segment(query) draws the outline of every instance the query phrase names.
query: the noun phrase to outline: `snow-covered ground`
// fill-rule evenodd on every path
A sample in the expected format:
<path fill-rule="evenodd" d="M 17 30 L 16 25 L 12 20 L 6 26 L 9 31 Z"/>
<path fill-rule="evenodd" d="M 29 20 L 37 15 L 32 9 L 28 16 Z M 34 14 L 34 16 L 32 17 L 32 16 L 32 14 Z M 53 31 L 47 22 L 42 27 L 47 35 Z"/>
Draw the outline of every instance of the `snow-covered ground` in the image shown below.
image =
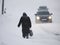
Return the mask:
<path fill-rule="evenodd" d="M 60 12 L 59 14 L 60 10 L 60 9 L 58 5 L 59 4 L 59 0 L 43 0 L 45 1 L 41 0 L 24 0 L 26 1 L 22 0 L 18 1 L 20 0 L 6 0 L 5 3 L 6 10 L 6 14 L 2 15 L 0 13 L 0 45 L 60 45 L 60 19 L 59 21 L 60 17 Z M 35 15 L 33 15 L 37 12 L 36 11 L 40 5 L 41 4 L 43 4 L 44 6 L 44 4 L 48 6 L 51 10 L 49 11 L 52 11 L 54 13 L 52 17 L 53 17 L 53 22 L 51 23 L 44 23 L 36 24 L 35 21 Z M 22 33 L 21 30 L 22 32 L 22 27 L 18 28 L 17 26 L 20 18 L 21 17 L 23 12 L 26 12 L 31 19 L 32 23 L 32 27 L 31 30 L 32 30 L 34 35 L 32 36 L 34 37 L 30 37 L 29 39 L 25 39 L 22 37 Z"/>
<path fill-rule="evenodd" d="M 32 28 L 31 28 L 34 34 L 32 38 L 31 36 L 29 39 L 26 39 L 22 38 L 21 27 L 19 29 L 17 26 L 19 20 L 17 18 L 15 19 L 14 20 L 15 16 L 13 19 L 13 16 L 4 15 L 6 16 L 1 15 L 0 18 L 0 45 L 60 45 L 60 27 L 59 29 L 60 24 L 52 23 L 45 23 L 37 24 L 32 22 Z"/>

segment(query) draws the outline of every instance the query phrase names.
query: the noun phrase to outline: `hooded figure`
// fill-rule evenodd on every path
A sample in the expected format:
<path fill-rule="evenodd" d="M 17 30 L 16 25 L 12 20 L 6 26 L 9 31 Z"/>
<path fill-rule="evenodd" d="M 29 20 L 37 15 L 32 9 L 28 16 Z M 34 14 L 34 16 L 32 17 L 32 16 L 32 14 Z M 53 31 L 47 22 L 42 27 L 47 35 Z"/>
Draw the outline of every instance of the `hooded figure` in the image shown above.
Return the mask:
<path fill-rule="evenodd" d="M 30 19 L 24 11 L 23 15 L 20 20 L 18 24 L 18 26 L 19 28 L 22 23 L 22 35 L 25 39 L 25 37 L 28 38 L 28 36 L 31 26 L 31 20 Z"/>

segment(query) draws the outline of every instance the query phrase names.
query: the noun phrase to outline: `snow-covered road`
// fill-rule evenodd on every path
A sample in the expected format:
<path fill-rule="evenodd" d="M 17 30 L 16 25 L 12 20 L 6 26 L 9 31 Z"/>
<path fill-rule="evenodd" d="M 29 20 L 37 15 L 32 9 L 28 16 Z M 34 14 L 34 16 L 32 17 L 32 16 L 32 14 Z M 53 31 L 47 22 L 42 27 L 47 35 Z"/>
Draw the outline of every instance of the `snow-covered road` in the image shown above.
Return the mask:
<path fill-rule="evenodd" d="M 31 28 L 34 34 L 33 37 L 28 38 L 30 39 L 26 39 L 22 38 L 21 27 L 19 28 L 17 27 L 18 21 L 18 20 L 13 18 L 13 16 L 6 16 L 8 15 L 2 16 L 1 14 L 0 19 L 0 45 L 60 45 L 60 35 L 55 35 L 58 34 L 60 33 L 60 32 L 59 28 L 60 30 L 59 26 L 60 26 L 59 24 L 49 23 L 47 23 L 43 24 L 45 23 L 37 24 L 32 22 L 32 28 Z"/>

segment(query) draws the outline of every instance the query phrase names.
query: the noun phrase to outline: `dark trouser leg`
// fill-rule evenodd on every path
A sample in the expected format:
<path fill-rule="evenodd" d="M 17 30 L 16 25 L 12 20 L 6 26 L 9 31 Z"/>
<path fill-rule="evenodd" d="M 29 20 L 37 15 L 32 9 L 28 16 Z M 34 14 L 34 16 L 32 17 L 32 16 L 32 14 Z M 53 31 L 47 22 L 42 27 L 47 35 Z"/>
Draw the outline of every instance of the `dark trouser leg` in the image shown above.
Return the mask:
<path fill-rule="evenodd" d="M 29 34 L 27 31 L 26 36 L 27 40 L 29 37 L 28 33 Z"/>
<path fill-rule="evenodd" d="M 29 38 L 28 35 L 28 33 L 26 37 L 28 39 Z"/>
<path fill-rule="evenodd" d="M 23 38 L 25 38 L 25 32 L 23 30 L 22 33 Z"/>
<path fill-rule="evenodd" d="M 23 33 L 23 38 L 25 38 L 25 35 Z"/>
<path fill-rule="evenodd" d="M 24 28 L 23 30 L 22 28 L 23 37 L 24 39 L 26 37 L 28 40 L 29 36 L 28 38 L 29 30 L 28 28 Z"/>

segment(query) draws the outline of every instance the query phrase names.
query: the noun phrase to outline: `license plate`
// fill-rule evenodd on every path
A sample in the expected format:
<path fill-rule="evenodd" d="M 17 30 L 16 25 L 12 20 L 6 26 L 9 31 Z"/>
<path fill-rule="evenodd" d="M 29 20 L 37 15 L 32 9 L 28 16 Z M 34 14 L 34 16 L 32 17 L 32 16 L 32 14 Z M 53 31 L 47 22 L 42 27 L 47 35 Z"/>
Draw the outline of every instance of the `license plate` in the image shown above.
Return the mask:
<path fill-rule="evenodd" d="M 44 20 L 48 20 L 46 19 L 41 19 Z"/>

